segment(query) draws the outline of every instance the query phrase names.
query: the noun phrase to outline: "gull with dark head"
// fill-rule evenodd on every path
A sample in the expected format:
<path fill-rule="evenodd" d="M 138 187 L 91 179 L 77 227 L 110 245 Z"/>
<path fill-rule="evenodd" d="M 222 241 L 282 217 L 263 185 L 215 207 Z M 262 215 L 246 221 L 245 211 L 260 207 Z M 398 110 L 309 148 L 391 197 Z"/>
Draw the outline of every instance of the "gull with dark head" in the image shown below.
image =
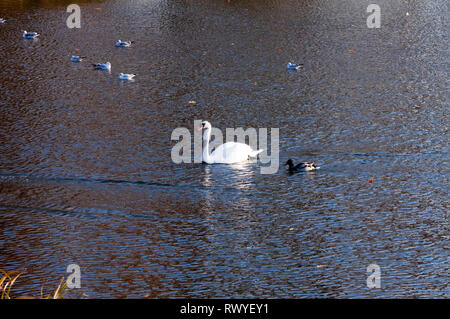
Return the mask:
<path fill-rule="evenodd" d="M 111 64 L 110 62 L 106 62 L 106 63 L 97 64 L 93 64 L 93 65 L 95 69 L 106 70 L 110 71 L 111 69 Z"/>

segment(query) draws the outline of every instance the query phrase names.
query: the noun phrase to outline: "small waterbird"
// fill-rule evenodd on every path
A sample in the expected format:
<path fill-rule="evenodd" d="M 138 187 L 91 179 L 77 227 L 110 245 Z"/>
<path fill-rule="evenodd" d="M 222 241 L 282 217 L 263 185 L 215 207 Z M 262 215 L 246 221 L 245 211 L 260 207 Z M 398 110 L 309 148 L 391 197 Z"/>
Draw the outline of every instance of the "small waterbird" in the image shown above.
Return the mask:
<path fill-rule="evenodd" d="M 135 74 L 126 74 L 120 73 L 119 76 L 120 80 L 131 80 L 137 75 Z"/>
<path fill-rule="evenodd" d="M 312 171 L 320 168 L 320 167 L 315 165 L 315 162 L 310 163 L 306 162 L 302 162 L 296 165 L 295 166 L 292 159 L 290 159 L 283 165 L 288 165 L 288 171 L 291 172 L 308 171 Z"/>
<path fill-rule="evenodd" d="M 111 63 L 109 62 L 105 62 L 107 63 L 97 64 L 93 64 L 94 68 L 97 69 L 106 70 L 110 71 L 111 69 Z"/>
<path fill-rule="evenodd" d="M 0 23 L 4 23 L 7 21 L 5 19 L 1 18 L 0 19 Z"/>
<path fill-rule="evenodd" d="M 134 41 L 125 41 L 117 40 L 115 46 L 118 47 L 130 47 L 133 42 Z"/>
<path fill-rule="evenodd" d="M 297 64 L 289 62 L 287 65 L 287 69 L 290 70 L 299 70 L 303 68 L 303 64 Z"/>
<path fill-rule="evenodd" d="M 39 34 L 35 32 L 31 32 L 23 31 L 23 38 L 30 39 L 31 39 L 35 38 L 39 36 Z"/>
<path fill-rule="evenodd" d="M 83 61 L 83 59 L 87 58 L 84 56 L 71 56 L 71 61 L 74 62 L 79 62 Z"/>

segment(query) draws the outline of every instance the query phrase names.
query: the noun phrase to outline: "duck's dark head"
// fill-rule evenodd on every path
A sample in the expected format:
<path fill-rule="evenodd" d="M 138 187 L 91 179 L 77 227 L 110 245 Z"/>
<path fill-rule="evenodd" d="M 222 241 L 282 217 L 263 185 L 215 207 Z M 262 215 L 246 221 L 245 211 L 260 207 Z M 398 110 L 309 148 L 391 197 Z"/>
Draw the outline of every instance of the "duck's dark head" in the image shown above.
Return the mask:
<path fill-rule="evenodd" d="M 289 159 L 289 161 L 288 159 L 284 165 L 286 166 L 287 164 L 290 168 L 291 167 L 294 165 L 292 159 Z"/>

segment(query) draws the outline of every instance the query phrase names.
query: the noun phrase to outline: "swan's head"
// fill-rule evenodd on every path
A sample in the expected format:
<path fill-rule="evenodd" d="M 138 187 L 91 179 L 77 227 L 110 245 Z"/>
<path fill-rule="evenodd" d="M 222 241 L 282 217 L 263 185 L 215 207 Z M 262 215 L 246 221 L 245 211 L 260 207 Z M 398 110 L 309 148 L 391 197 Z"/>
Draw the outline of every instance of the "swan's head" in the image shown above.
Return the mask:
<path fill-rule="evenodd" d="M 201 126 L 197 129 L 200 130 L 206 130 L 211 129 L 212 126 L 211 126 L 210 122 L 206 121 L 202 121 Z"/>

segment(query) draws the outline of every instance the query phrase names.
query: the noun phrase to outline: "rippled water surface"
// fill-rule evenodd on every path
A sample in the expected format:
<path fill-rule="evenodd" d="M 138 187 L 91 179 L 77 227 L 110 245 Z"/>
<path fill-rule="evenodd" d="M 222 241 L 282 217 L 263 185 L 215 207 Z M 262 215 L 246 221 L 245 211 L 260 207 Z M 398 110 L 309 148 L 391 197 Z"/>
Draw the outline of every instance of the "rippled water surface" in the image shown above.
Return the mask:
<path fill-rule="evenodd" d="M 156 298 L 180 297 L 365 298 L 393 297 L 449 298 L 449 254 L 449 2 L 445 0 L 427 1 L 377 1 L 381 8 L 381 29 L 366 28 L 367 6 L 374 1 L 205 1 L 147 1 L 143 0 L 79 1 L 82 15 L 82 29 L 66 28 L 68 1 L 0 1 L 0 16 L 8 20 L 0 26 L 0 269 L 27 269 L 28 273 L 17 284 L 17 292 L 37 295 L 44 277 L 50 290 L 72 263 L 80 264 L 82 292 L 97 298 L 149 297 Z M 171 161 L 171 131 L 180 126 L 194 132 L 193 120 L 207 119 L 217 128 L 280 128 L 280 164 L 291 158 L 306 161 L 316 160 L 322 169 L 314 173 L 288 174 L 283 166 L 275 175 L 260 174 L 261 163 L 255 161 L 240 166 L 189 164 L 176 164 Z M 368 290 L 366 267 L 373 262 L 381 267 L 381 289 Z M 92 70 L 91 63 L 111 61 L 112 73 Z M 304 62 L 304 71 L 286 72 L 288 61 Z M 136 82 L 119 82 L 118 73 L 137 73 Z M 41 33 L 37 40 L 22 40 L 22 29 Z M 113 47 L 116 39 L 136 41 L 129 49 Z M 70 63 L 70 55 L 85 55 L 89 58 L 79 64 Z"/>

